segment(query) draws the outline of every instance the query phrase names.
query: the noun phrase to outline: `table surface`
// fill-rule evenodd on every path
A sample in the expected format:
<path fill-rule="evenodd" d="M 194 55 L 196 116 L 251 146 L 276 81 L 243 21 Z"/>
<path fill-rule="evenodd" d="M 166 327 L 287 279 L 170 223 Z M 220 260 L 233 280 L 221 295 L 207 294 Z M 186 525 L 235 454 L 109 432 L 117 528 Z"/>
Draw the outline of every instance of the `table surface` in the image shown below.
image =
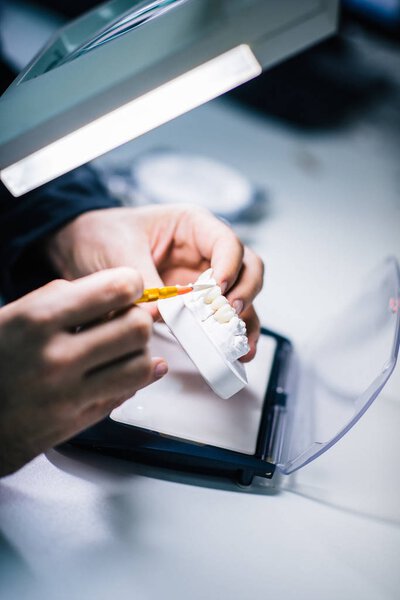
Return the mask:
<path fill-rule="evenodd" d="M 400 380 L 398 370 L 381 396 L 352 431 L 336 447 L 293 476 L 259 483 L 246 490 L 227 483 L 163 473 L 114 459 L 73 451 L 63 454 L 53 450 L 0 482 L 0 544 L 3 568 L 0 590 L 8 598 L 111 598 L 237 599 L 271 597 L 300 600 L 350 598 L 385 600 L 398 598 L 400 581 L 400 481 L 397 464 L 400 448 L 396 433 L 400 424 Z M 271 120 L 255 116 L 226 101 L 217 101 L 193 112 L 104 158 L 99 164 L 127 161 L 150 148 L 167 146 L 208 155 L 236 167 L 252 181 L 267 190 L 269 202 L 265 217 L 250 226 L 240 226 L 240 234 L 262 255 L 267 267 L 266 285 L 256 304 L 264 324 L 289 336 L 301 347 L 321 321 L 330 317 L 344 300 L 360 290 L 362 277 L 388 254 L 400 256 L 400 192 L 399 147 L 398 113 L 388 115 L 389 107 L 373 111 L 338 131 L 326 133 L 300 133 Z M 385 61 L 385 49 L 376 50 L 371 59 Z"/>

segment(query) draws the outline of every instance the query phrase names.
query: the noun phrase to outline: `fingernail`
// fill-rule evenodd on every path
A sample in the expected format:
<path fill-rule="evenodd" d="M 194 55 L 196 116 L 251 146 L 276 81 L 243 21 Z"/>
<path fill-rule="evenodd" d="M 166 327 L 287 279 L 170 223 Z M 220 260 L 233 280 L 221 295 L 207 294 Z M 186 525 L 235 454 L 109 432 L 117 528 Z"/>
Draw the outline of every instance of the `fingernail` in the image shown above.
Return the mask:
<path fill-rule="evenodd" d="M 222 281 L 224 282 L 221 282 L 220 286 L 222 295 L 224 295 L 226 291 L 228 286 L 228 282 L 226 281 Z"/>
<path fill-rule="evenodd" d="M 163 362 L 159 363 L 156 365 L 154 373 L 156 378 L 159 379 L 166 375 L 166 374 L 168 371 L 168 367 L 167 363 Z"/>
<path fill-rule="evenodd" d="M 243 301 L 239 300 L 235 300 L 232 305 L 238 315 L 243 311 L 244 304 Z"/>

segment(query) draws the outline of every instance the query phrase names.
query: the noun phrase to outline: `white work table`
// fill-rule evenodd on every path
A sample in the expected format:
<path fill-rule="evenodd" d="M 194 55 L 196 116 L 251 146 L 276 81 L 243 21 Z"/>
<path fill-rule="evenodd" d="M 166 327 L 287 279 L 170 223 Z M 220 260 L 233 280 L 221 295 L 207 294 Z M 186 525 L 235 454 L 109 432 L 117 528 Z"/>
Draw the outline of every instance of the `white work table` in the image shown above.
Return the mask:
<path fill-rule="evenodd" d="M 243 489 L 228 483 L 180 476 L 74 450 L 65 455 L 53 450 L 0 482 L 0 523 L 2 558 L 0 596 L 6 598 L 152 599 L 159 598 L 179 600 L 277 598 L 287 600 L 334 600 L 340 599 L 393 600 L 400 596 L 400 478 L 399 474 L 400 378 L 397 371 L 382 395 L 345 439 L 315 462 L 293 476 Z M 132 157 L 152 147 L 165 146 L 198 152 L 229 162 L 269 192 L 269 205 L 264 219 L 239 230 L 266 261 L 266 285 L 256 304 L 264 324 L 289 336 L 299 346 L 308 341 L 317 323 L 335 313 L 338 305 L 360 289 L 362 278 L 388 254 L 400 256 L 399 163 L 398 133 L 371 117 L 337 132 L 322 134 L 299 134 L 276 123 L 249 114 L 228 102 L 218 101 L 200 109 L 152 133 L 107 158 L 108 163 Z"/>

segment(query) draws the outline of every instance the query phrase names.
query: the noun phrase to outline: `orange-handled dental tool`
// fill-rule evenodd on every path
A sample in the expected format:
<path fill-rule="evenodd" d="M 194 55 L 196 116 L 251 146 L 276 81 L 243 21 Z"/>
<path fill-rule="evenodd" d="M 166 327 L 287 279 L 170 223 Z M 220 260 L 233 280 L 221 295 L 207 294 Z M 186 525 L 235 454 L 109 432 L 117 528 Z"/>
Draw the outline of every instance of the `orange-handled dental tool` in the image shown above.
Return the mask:
<path fill-rule="evenodd" d="M 135 303 L 145 303 L 173 297 L 180 295 L 186 294 L 193 291 L 193 287 L 189 286 L 181 286 L 177 285 L 175 286 L 171 286 L 159 288 L 145 289 L 142 297 L 135 301 Z"/>

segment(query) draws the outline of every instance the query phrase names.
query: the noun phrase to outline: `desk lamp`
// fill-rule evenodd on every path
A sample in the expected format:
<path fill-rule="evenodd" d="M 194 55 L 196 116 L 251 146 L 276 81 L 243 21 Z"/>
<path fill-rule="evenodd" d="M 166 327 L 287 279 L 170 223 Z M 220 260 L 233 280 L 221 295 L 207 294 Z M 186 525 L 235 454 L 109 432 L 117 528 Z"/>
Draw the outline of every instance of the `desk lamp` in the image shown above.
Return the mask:
<path fill-rule="evenodd" d="M 112 0 L 101 5 L 59 30 L 46 46 L 19 76 L 0 99 L 0 178 L 14 196 L 19 196 L 157 127 L 259 75 L 263 70 L 334 32 L 336 24 L 338 0 Z"/>

